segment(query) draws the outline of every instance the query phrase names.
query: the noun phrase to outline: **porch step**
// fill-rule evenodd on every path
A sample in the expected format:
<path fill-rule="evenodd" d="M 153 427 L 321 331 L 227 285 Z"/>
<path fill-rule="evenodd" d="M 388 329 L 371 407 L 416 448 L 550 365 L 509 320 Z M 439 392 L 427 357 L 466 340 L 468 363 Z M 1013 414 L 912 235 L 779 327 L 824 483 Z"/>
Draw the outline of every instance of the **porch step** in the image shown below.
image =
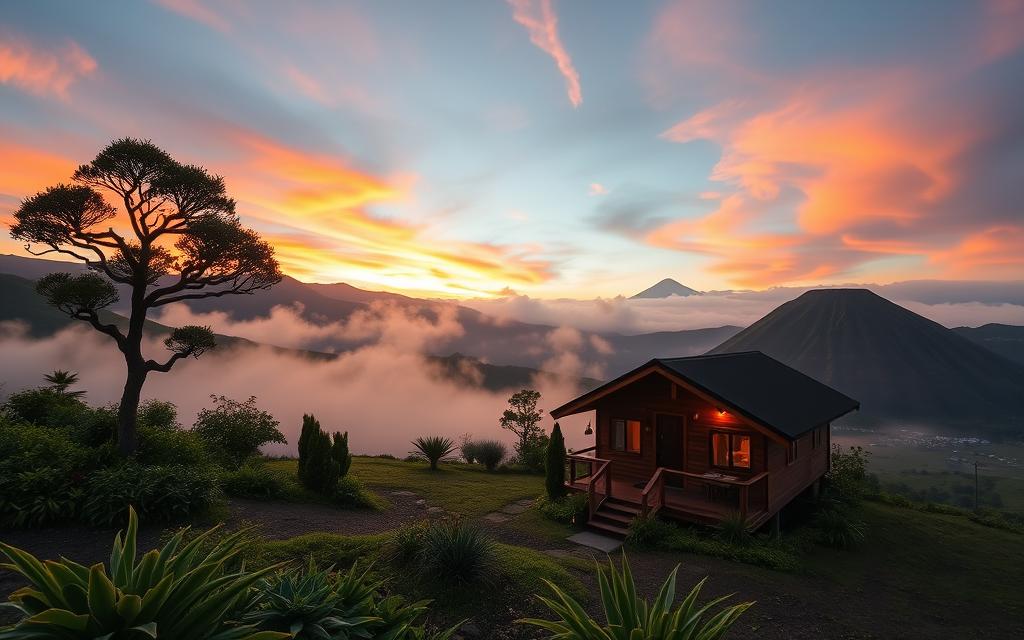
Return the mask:
<path fill-rule="evenodd" d="M 622 538 L 626 538 L 629 532 L 628 528 L 609 523 L 598 519 L 597 518 L 595 513 L 595 517 L 588 521 L 588 526 L 593 529 Z"/>
<path fill-rule="evenodd" d="M 634 516 L 634 517 L 640 514 L 640 506 L 635 503 L 629 502 L 616 498 L 607 498 L 601 506 L 601 507 L 627 514 Z"/>

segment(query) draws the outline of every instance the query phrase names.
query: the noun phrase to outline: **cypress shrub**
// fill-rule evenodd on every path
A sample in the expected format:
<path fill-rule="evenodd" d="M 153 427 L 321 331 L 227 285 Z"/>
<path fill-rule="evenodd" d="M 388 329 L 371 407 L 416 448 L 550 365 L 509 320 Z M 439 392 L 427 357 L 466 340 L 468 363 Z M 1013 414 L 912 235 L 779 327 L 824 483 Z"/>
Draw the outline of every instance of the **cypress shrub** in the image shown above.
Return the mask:
<path fill-rule="evenodd" d="M 306 484 L 305 473 L 309 452 L 309 447 L 314 435 L 320 433 L 320 422 L 311 414 L 304 414 L 302 427 L 298 443 L 298 476 L 301 483 Z"/>
<path fill-rule="evenodd" d="M 306 447 L 307 459 L 304 469 L 304 475 L 303 484 L 308 488 L 319 493 L 327 495 L 332 493 L 337 483 L 339 469 L 331 454 L 332 447 L 331 436 L 319 429 L 315 434 L 311 433 Z"/>
<path fill-rule="evenodd" d="M 339 477 L 345 477 L 347 474 L 351 465 L 352 457 L 349 451 L 348 438 L 348 431 L 342 433 L 334 431 L 333 438 L 333 445 L 331 451 L 332 458 L 338 466 L 338 473 Z"/>
<path fill-rule="evenodd" d="M 545 463 L 546 477 L 546 487 L 548 495 L 551 499 L 557 499 L 566 494 L 565 479 L 566 448 L 559 424 L 556 422 L 554 426 L 547 446 Z"/>

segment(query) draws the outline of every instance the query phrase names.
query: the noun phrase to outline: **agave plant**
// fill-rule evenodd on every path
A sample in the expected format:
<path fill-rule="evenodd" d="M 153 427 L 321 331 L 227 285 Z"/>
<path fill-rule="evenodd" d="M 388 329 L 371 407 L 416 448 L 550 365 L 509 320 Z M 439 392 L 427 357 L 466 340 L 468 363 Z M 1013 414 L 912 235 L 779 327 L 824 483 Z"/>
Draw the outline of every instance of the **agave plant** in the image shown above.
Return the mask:
<path fill-rule="evenodd" d="M 429 460 L 431 470 L 437 470 L 438 466 L 438 462 L 446 458 L 456 450 L 456 445 L 451 439 L 441 436 L 430 436 L 426 437 L 419 437 L 411 443 L 416 449 L 413 455 Z"/>
<path fill-rule="evenodd" d="M 21 612 L 23 618 L 12 626 L 0 629 L 0 640 L 34 640 L 42 638 L 132 640 L 143 638 L 214 640 L 274 640 L 288 635 L 232 624 L 230 620 L 251 587 L 266 575 L 278 569 L 279 564 L 256 572 L 241 570 L 228 572 L 227 565 L 239 554 L 245 530 L 227 536 L 205 554 L 201 554 L 215 528 L 184 543 L 185 530 L 179 531 L 160 551 L 152 550 L 136 560 L 137 516 L 131 508 L 126 533 L 117 533 L 113 545 L 108 569 L 101 563 L 86 567 L 67 559 L 41 561 L 25 551 L 0 543 L 0 551 L 9 561 L 0 567 L 19 573 L 31 584 L 11 594 L 9 606 Z"/>
<path fill-rule="evenodd" d="M 564 640 L 716 640 L 723 637 L 740 616 L 754 603 L 750 602 L 724 607 L 711 615 L 711 610 L 732 596 L 722 596 L 703 605 L 698 605 L 698 599 L 707 577 L 698 582 L 677 607 L 673 609 L 678 566 L 670 573 L 652 604 L 640 599 L 625 556 L 623 554 L 622 567 L 619 571 L 609 559 L 608 571 L 598 567 L 598 583 L 607 624 L 602 625 L 589 616 L 582 606 L 553 583 L 546 581 L 555 598 L 537 597 L 561 619 L 551 621 L 539 619 L 522 619 L 519 623 L 537 626 L 550 631 L 553 638 Z"/>
<path fill-rule="evenodd" d="M 248 606 L 243 621 L 267 629 L 290 633 L 294 638 L 316 640 L 339 637 L 374 637 L 368 630 L 383 620 L 373 614 L 375 591 L 380 585 L 369 580 L 366 571 L 362 571 L 356 566 L 346 573 L 334 573 L 333 567 L 319 571 L 311 558 L 306 569 L 292 569 L 279 572 L 261 581 L 256 594 Z"/>

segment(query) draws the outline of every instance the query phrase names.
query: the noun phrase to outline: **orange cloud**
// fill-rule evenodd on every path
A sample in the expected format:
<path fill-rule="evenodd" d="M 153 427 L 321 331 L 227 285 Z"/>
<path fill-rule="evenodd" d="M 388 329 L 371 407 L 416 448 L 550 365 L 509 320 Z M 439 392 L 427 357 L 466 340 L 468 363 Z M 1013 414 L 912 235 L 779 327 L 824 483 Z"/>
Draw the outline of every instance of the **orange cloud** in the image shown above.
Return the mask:
<path fill-rule="evenodd" d="M 0 166 L 5 167 L 0 173 L 0 194 L 5 194 L 20 199 L 42 190 L 45 186 L 69 179 L 77 164 L 71 159 L 8 141 L 0 140 Z"/>
<path fill-rule="evenodd" d="M 29 93 L 40 96 L 53 95 L 61 99 L 69 99 L 68 91 L 71 85 L 81 78 L 94 73 L 97 68 L 97 63 L 85 50 L 72 40 L 58 50 L 44 50 L 38 49 L 23 39 L 0 35 L 0 83 L 12 85 Z"/>
<path fill-rule="evenodd" d="M 558 34 L 558 20 L 553 8 L 551 0 L 508 0 L 513 8 L 514 20 L 526 28 L 532 43 L 554 59 L 559 71 L 565 79 L 569 101 L 577 108 L 583 103 L 579 75 Z"/>
<path fill-rule="evenodd" d="M 935 252 L 930 258 L 932 262 L 942 265 L 946 270 L 947 274 L 954 277 L 998 276 L 1020 279 L 1024 271 L 1024 226 L 1016 225 L 1006 225 L 986 229 L 970 235 L 949 250 Z"/>

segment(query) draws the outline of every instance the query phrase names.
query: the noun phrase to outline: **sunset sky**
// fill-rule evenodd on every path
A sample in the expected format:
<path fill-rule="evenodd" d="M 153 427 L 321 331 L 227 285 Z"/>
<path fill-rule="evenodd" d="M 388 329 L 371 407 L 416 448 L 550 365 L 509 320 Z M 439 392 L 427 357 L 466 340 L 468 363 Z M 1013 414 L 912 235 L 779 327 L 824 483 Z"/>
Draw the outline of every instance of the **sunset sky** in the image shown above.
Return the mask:
<path fill-rule="evenodd" d="M 106 143 L 122 135 L 149 138 L 179 158 L 224 175 L 244 221 L 274 242 L 285 272 L 305 281 L 337 282 L 443 297 L 491 297 L 514 291 L 537 297 L 627 296 L 667 276 L 700 290 L 916 279 L 1023 279 L 1024 271 L 1024 1 L 778 2 L 599 2 L 588 0 L 399 1 L 294 3 L 235 0 L 0 3 L 0 223 L 6 226 L 21 199 L 67 177 Z M 3 230 L 0 252 L 22 252 Z"/>

